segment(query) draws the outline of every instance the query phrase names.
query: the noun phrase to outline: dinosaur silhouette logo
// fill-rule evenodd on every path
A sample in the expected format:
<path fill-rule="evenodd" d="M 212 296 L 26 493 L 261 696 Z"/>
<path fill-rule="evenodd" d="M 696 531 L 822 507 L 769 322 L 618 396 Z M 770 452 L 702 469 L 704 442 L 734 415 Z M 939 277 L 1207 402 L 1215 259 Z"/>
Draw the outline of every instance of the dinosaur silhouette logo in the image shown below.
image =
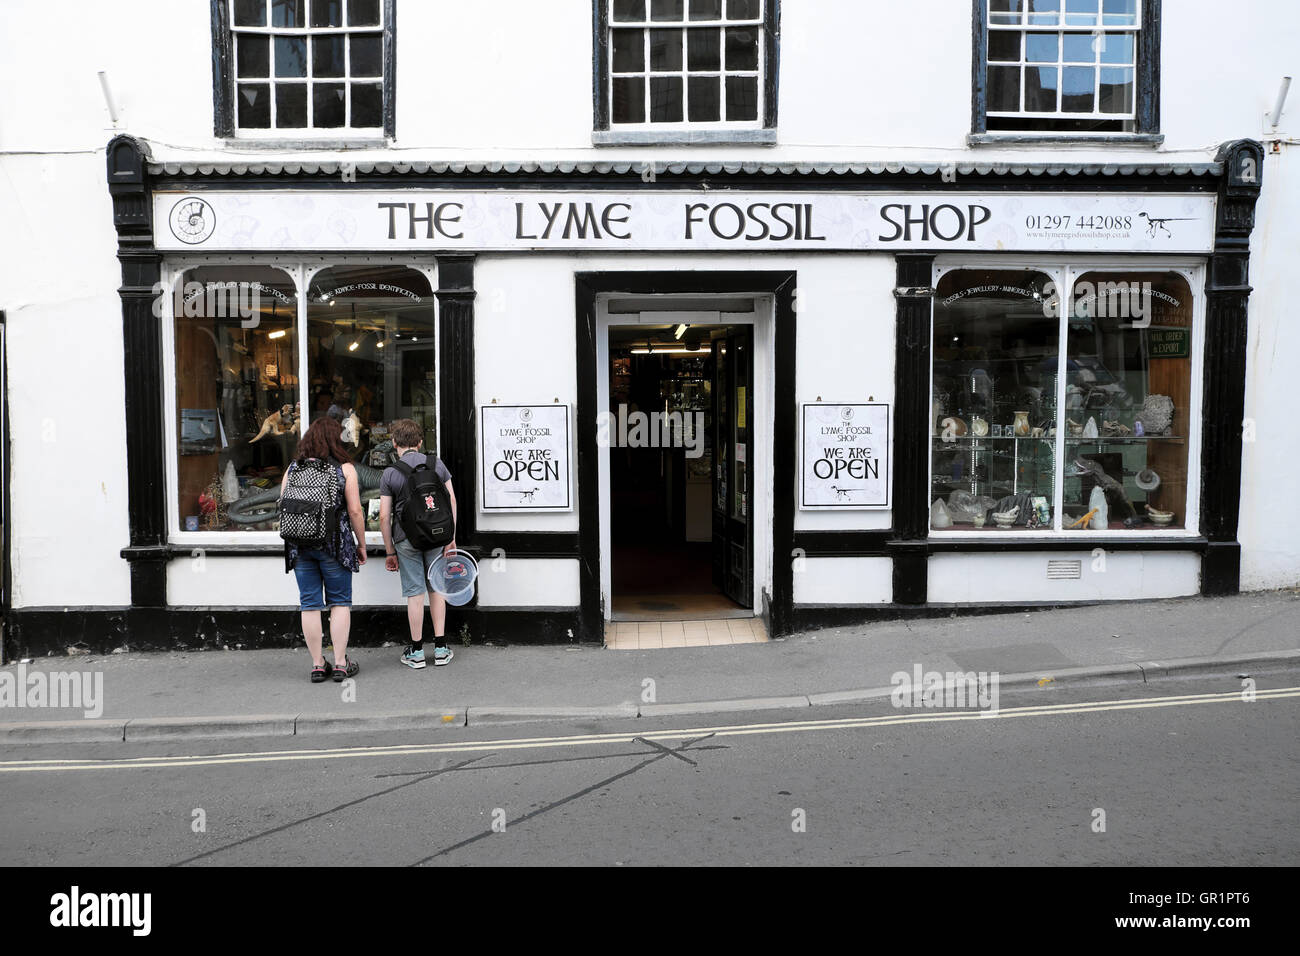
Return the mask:
<path fill-rule="evenodd" d="M 1139 212 L 1138 217 L 1147 220 L 1147 228 L 1148 236 L 1153 238 L 1157 236 L 1157 231 L 1163 232 L 1167 236 L 1172 237 L 1172 233 L 1168 228 L 1166 224 L 1172 221 L 1192 221 L 1192 218 L 1175 218 L 1163 217 L 1165 218 L 1152 217 L 1144 212 Z"/>

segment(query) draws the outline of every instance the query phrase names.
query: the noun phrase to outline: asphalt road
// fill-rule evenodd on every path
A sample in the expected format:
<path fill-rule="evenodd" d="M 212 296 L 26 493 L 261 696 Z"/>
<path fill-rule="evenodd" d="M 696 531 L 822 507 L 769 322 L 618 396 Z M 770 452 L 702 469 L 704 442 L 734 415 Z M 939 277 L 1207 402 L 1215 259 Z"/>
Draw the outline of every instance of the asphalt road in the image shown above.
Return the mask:
<path fill-rule="evenodd" d="M 1275 865 L 1300 861 L 1300 671 L 1260 676 L 1256 701 L 1244 702 L 1234 677 L 1003 692 L 998 719 L 940 710 L 898 710 L 888 703 L 673 719 L 614 720 L 582 726 L 537 724 L 444 730 L 425 735 L 199 741 L 106 748 L 87 745 L 10 747 L 0 752 L 0 865 L 113 865 L 782 864 L 992 865 L 1047 864 L 1174 865 Z"/>

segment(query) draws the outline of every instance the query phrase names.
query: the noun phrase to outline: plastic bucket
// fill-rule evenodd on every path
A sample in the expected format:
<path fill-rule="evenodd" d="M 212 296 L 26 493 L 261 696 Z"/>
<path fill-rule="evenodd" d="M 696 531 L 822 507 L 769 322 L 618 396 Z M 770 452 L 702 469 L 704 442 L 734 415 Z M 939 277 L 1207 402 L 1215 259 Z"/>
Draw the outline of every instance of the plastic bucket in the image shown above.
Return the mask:
<path fill-rule="evenodd" d="M 455 549 L 450 557 L 443 553 L 431 563 L 428 572 L 428 581 L 430 589 L 445 596 L 449 604 L 460 606 L 472 601 L 478 570 L 478 566 L 472 555 L 460 549 Z"/>

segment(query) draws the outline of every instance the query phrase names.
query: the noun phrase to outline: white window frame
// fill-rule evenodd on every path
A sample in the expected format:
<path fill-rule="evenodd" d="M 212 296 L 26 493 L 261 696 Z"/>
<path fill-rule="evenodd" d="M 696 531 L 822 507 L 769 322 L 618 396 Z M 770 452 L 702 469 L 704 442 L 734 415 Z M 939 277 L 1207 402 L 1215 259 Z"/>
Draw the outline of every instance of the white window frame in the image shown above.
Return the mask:
<path fill-rule="evenodd" d="M 380 20 L 379 25 L 323 27 L 275 27 L 270 25 L 270 6 L 267 0 L 267 25 L 260 27 L 236 26 L 234 20 L 234 0 L 223 0 L 226 11 L 226 25 L 230 38 L 229 88 L 230 92 L 231 127 L 235 139 L 254 141 L 295 139 L 366 140 L 384 139 L 385 135 L 383 104 L 391 93 L 388 88 L 384 49 L 388 30 L 385 0 L 378 1 Z M 381 89 L 381 107 L 378 126 L 354 127 L 346 124 L 338 127 L 317 127 L 312 122 L 314 112 L 312 86 L 318 83 L 343 83 L 345 93 L 344 110 L 345 121 L 351 118 L 353 84 L 377 84 Z M 239 126 L 239 87 L 242 82 L 267 84 L 270 90 L 269 115 L 269 128 L 247 128 Z M 275 36 L 301 36 L 306 38 L 306 76 L 301 78 L 275 77 Z M 308 125 L 300 127 L 276 127 L 276 88 L 281 85 L 303 85 L 307 92 L 306 104 Z M 268 37 L 268 76 L 264 78 L 240 78 L 238 68 L 238 43 L 240 34 Z M 381 50 L 380 74 L 376 77 L 351 77 L 351 35 L 380 34 Z M 339 77 L 314 77 L 314 36 L 344 36 L 344 75 Z M 310 24 L 311 0 L 305 0 L 306 21 Z M 343 16 L 347 17 L 347 1 L 341 0 Z"/>
<path fill-rule="evenodd" d="M 1066 0 L 1062 0 L 1058 25 L 1027 24 L 1029 2 L 1025 0 L 1019 24 L 994 23 L 990 0 L 981 0 L 985 5 L 986 27 L 990 49 L 994 32 L 1013 32 L 1022 35 L 1020 60 L 1016 61 L 993 61 L 986 47 L 983 67 L 986 75 L 986 92 L 991 83 L 988 72 L 995 67 L 1016 67 L 1019 72 L 1020 109 L 1015 111 L 993 111 L 985 106 L 985 119 L 1062 120 L 1066 121 L 1095 120 L 1137 123 L 1140 80 L 1137 63 L 1144 12 L 1142 0 L 1136 0 L 1135 21 L 1134 25 L 1066 25 Z M 1092 112 L 1066 112 L 1059 109 L 1064 93 L 1064 70 L 1070 66 L 1094 68 L 1093 107 Z M 1132 75 L 1132 108 L 1125 113 L 1104 112 L 1100 110 L 1100 80 L 1103 69 L 1129 69 Z M 1032 68 L 1054 66 L 1057 70 L 1056 111 L 1025 111 L 1026 71 Z M 1094 47 L 1094 61 L 1090 63 L 1064 60 L 1065 35 L 1088 33 L 1101 40 L 1100 48 Z M 1057 58 L 1055 62 L 1027 61 L 1027 37 L 1033 34 L 1052 34 L 1057 36 Z M 1107 36 L 1121 34 L 1131 37 L 1133 53 L 1132 61 L 1125 64 L 1102 64 L 1101 59 Z M 1099 0 L 1098 19 L 1104 21 L 1104 0 Z M 1028 129 L 1024 133 L 1051 133 L 1060 131 Z M 1003 135 L 1023 131 L 997 130 Z"/>
<path fill-rule="evenodd" d="M 160 280 L 166 290 L 161 308 L 164 395 L 166 528 L 168 542 L 192 548 L 227 545 L 281 546 L 282 540 L 276 531 L 186 531 L 181 528 L 178 485 L 179 457 L 177 434 L 176 386 L 177 380 L 174 302 L 175 283 L 190 269 L 212 266 L 240 266 L 277 268 L 286 273 L 293 281 L 298 305 L 295 328 L 299 345 L 298 368 L 298 398 L 302 412 L 299 436 L 311 425 L 311 410 L 307 387 L 309 383 L 307 339 L 307 295 L 312 277 L 332 266 L 377 265 L 403 267 L 422 273 L 429 280 L 434 308 L 435 375 L 441 375 L 441 356 L 436 343 L 441 339 L 436 258 L 416 256 L 397 258 L 373 255 L 299 256 L 247 255 L 169 256 L 161 264 Z M 440 455 L 443 435 L 441 416 L 443 409 L 439 401 L 435 416 Z M 381 531 L 366 531 L 366 545 L 383 545 Z"/>
<path fill-rule="evenodd" d="M 608 5 L 608 68 L 603 79 L 609 110 L 608 129 L 612 132 L 655 132 L 765 130 L 767 54 L 767 14 L 772 0 L 759 0 L 758 18 L 741 20 L 726 19 L 726 0 L 722 4 L 722 17 L 712 20 L 660 21 L 649 19 L 650 0 L 646 0 L 647 19 L 639 21 L 614 21 L 613 16 L 613 0 L 604 0 Z M 725 29 L 735 27 L 751 27 L 757 31 L 757 70 L 727 70 L 725 33 L 720 35 L 720 67 L 716 70 L 689 70 L 687 32 L 697 28 Z M 651 78 L 674 76 L 682 78 L 682 122 L 651 122 Z M 646 121 L 641 123 L 617 122 L 614 117 L 614 81 L 616 77 L 642 77 L 645 81 L 644 101 Z M 715 121 L 689 121 L 690 77 L 718 77 L 720 86 L 719 119 Z M 727 120 L 726 79 L 730 76 L 753 76 L 756 81 L 757 96 L 755 120 Z M 682 68 L 674 71 L 652 71 L 650 57 L 650 30 L 681 30 Z M 630 73 L 615 73 L 613 35 L 615 30 L 642 29 L 644 70 Z M 683 0 L 683 17 L 689 17 L 689 0 Z"/>
<path fill-rule="evenodd" d="M 1205 309 L 1205 259 L 1184 257 L 1165 258 L 1136 255 L 1065 254 L 1057 256 L 938 256 L 933 265 L 931 285 L 937 289 L 941 277 L 950 272 L 968 269 L 1037 272 L 1050 278 L 1062 295 L 1058 323 L 1058 354 L 1055 463 L 1052 528 L 979 530 L 928 529 L 929 538 L 957 541 L 1017 540 L 1057 540 L 1065 542 L 1120 542 L 1136 538 L 1194 539 L 1200 537 L 1201 471 L 1200 465 L 1203 417 Z M 1062 368 L 1068 343 L 1069 298 L 1079 275 L 1096 271 L 1120 273 L 1174 271 L 1186 280 L 1192 297 L 1191 376 L 1187 467 L 1188 471 L 1184 529 L 1148 527 L 1103 532 L 1087 529 L 1072 530 L 1059 527 L 1063 520 L 1066 378 Z M 936 424 L 932 421 L 926 439 L 929 465 L 926 473 L 927 504 L 933 501 L 934 456 L 933 451 Z M 934 395 L 934 301 L 931 299 L 929 395 Z"/>

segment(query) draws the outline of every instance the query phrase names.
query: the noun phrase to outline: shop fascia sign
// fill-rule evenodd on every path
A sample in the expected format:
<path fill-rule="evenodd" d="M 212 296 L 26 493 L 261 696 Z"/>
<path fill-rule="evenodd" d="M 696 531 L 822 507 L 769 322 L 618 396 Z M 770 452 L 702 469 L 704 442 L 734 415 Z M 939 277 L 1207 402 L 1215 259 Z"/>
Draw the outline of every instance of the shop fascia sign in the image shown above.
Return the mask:
<path fill-rule="evenodd" d="M 530 192 L 431 190 L 382 191 L 356 188 L 339 190 L 158 192 L 153 196 L 156 247 L 169 251 L 510 251 L 514 250 L 679 251 L 959 250 L 964 251 L 1207 253 L 1213 249 L 1215 197 L 1207 194 L 1106 193 L 770 193 L 734 191 Z"/>

